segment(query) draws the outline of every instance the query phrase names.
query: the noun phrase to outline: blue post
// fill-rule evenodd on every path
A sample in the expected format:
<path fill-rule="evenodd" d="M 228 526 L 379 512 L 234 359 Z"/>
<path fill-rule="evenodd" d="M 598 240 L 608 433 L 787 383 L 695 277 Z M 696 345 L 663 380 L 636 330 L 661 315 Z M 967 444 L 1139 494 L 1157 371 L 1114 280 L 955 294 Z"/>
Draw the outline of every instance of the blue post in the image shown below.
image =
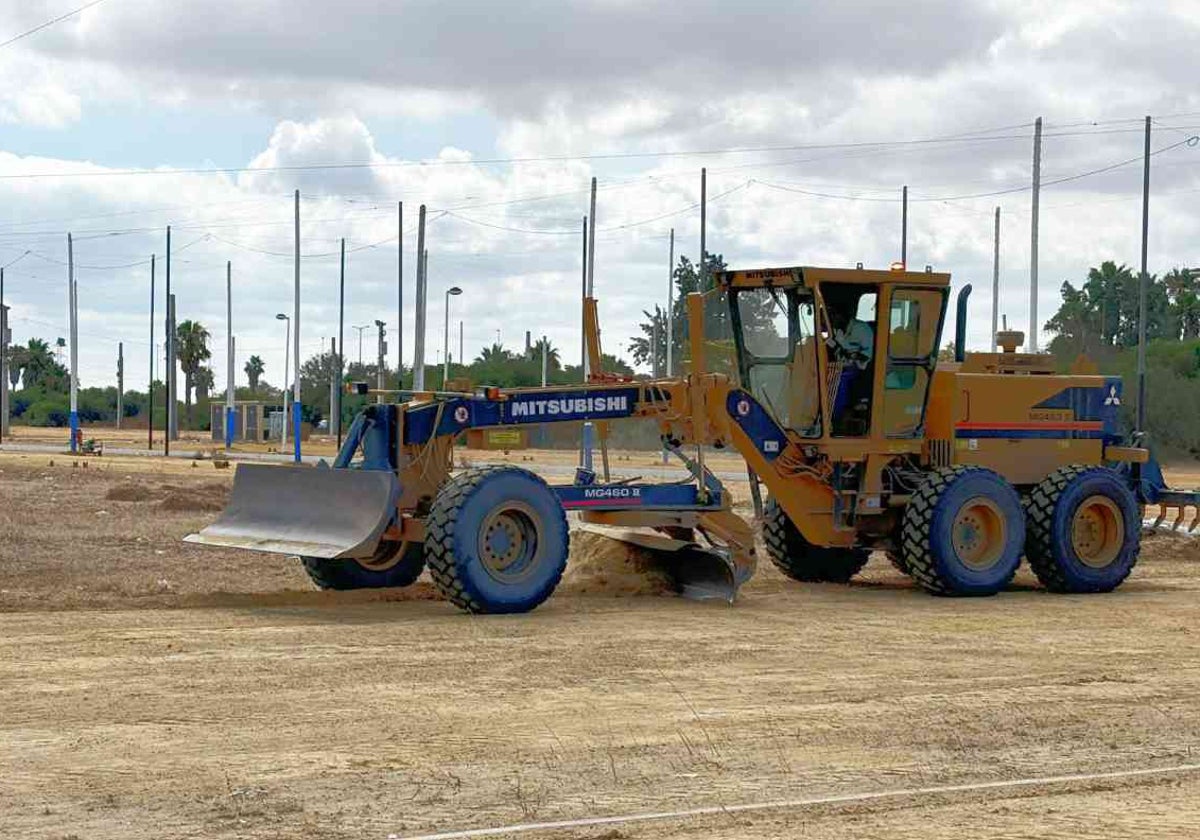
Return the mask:
<path fill-rule="evenodd" d="M 78 410 L 71 410 L 69 416 L 70 438 L 70 450 L 73 455 L 77 452 L 78 440 L 80 428 Z"/>
<path fill-rule="evenodd" d="M 234 439 L 235 425 L 235 410 L 227 406 L 225 412 L 225 448 L 229 449 L 232 445 Z"/>
<path fill-rule="evenodd" d="M 293 429 L 294 451 L 294 460 L 297 464 L 301 462 L 301 441 L 300 436 L 301 414 L 301 405 L 298 400 L 293 403 Z"/>

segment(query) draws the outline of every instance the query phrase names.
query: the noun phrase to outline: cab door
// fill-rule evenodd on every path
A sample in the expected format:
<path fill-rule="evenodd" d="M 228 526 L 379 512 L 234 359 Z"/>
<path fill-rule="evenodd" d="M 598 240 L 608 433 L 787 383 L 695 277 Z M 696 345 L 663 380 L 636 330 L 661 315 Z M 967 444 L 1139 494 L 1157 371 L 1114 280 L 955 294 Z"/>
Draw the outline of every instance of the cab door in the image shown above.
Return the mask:
<path fill-rule="evenodd" d="M 888 438 L 918 438 L 923 436 L 925 411 L 929 387 L 937 360 L 937 353 L 948 295 L 948 289 L 916 287 L 894 287 L 890 291 L 887 313 L 887 353 L 882 388 L 882 435 Z"/>

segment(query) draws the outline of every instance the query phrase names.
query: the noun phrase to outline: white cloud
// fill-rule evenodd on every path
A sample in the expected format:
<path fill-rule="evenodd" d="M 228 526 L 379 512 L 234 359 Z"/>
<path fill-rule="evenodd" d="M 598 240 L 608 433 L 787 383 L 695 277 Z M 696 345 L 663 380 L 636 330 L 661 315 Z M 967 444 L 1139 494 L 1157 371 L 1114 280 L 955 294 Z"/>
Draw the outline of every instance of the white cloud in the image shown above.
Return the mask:
<path fill-rule="evenodd" d="M 601 177 L 597 271 L 607 349 L 622 350 L 643 310 L 665 296 L 666 230 L 677 228 L 677 252 L 696 255 L 698 166 L 710 167 L 709 246 L 736 264 L 886 264 L 898 255 L 900 184 L 911 183 L 910 262 L 949 270 L 981 289 L 990 283 L 992 207 L 1004 206 L 1003 310 L 1023 328 L 1028 277 L 1028 196 L 1024 193 L 946 200 L 1028 182 L 1032 117 L 1046 115 L 1045 177 L 1070 175 L 1140 153 L 1139 115 L 1200 112 L 1194 77 L 1197 19 L 1187 4 L 958 2 L 918 4 L 668 3 L 458 4 L 349 0 L 333 15 L 317 0 L 191 4 L 122 0 L 18 43 L 0 57 L 0 119 L 77 133 L 77 161 L 0 155 L 0 175 L 105 170 L 88 161 L 88 113 L 118 101 L 168 113 L 196 106 L 279 115 L 274 130 L 245 164 L 276 171 L 209 175 L 0 180 L 0 264 L 36 250 L 10 271 L 9 295 L 18 306 L 17 335 L 49 335 L 62 318 L 63 267 L 63 231 L 77 230 L 88 380 L 111 381 L 113 341 L 125 339 L 129 371 L 143 370 L 147 268 L 107 269 L 163 252 L 162 227 L 175 225 L 174 281 L 181 311 L 222 336 L 224 260 L 235 262 L 239 348 L 267 359 L 269 380 L 279 381 L 283 340 L 272 314 L 291 305 L 291 190 L 301 189 L 305 254 L 333 254 L 342 236 L 348 240 L 347 324 L 395 321 L 395 201 L 405 201 L 406 347 L 411 351 L 416 205 L 430 206 L 430 363 L 440 345 L 442 288 L 464 286 L 454 311 L 466 318 L 468 347 L 547 332 L 571 362 L 578 346 L 579 227 L 591 175 Z M 1041 313 L 1052 314 L 1059 284 L 1103 259 L 1137 260 L 1139 172 L 1134 166 L 1043 191 Z M 1184 148 L 1156 158 L 1152 269 L 1192 262 L 1200 151 Z M 484 115 L 497 125 L 493 149 L 465 140 L 424 161 L 404 160 L 370 131 L 374 119 L 402 114 L 412 134 L 446 115 Z M 479 158 L 670 152 L 934 137 L 1005 125 L 1002 141 L 971 138 L 940 145 L 780 150 L 770 153 L 475 164 Z M 303 332 L 308 354 L 335 329 L 336 258 L 305 259 Z M 44 4 L 0 10 L 0 31 L 19 31 L 54 15 Z M 977 347 L 986 341 L 988 294 L 976 296 L 970 336 Z M 1156 147 L 1186 137 L 1164 127 L 1156 130 Z M 340 169 L 296 169 L 316 164 L 344 164 Z M 222 376 L 223 338 L 213 366 Z"/>

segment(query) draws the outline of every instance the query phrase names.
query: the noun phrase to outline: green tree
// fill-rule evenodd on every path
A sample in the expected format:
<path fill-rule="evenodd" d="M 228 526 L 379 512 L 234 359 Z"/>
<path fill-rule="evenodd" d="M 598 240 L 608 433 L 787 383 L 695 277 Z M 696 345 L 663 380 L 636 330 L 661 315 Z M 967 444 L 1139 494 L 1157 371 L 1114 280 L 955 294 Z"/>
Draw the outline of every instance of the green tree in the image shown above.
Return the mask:
<path fill-rule="evenodd" d="M 301 397 L 304 411 L 312 423 L 330 415 L 330 384 L 337 372 L 337 359 L 336 354 L 326 351 L 308 358 L 302 365 L 300 373 L 301 389 Z M 375 381 L 372 377 L 370 382 L 373 388 Z"/>
<path fill-rule="evenodd" d="M 212 356 L 207 344 L 210 334 L 198 321 L 186 320 L 176 326 L 176 354 L 185 379 L 185 409 L 188 428 L 193 429 L 192 392 L 203 363 Z"/>
<path fill-rule="evenodd" d="M 252 355 L 245 364 L 244 371 L 247 375 L 251 392 L 257 392 L 259 385 L 260 378 L 265 371 L 265 366 L 261 358 L 257 355 Z"/>
<path fill-rule="evenodd" d="M 648 320 L 638 324 L 644 335 L 633 337 L 628 346 L 636 364 L 649 364 L 652 370 L 662 375 L 666 373 L 667 326 L 668 314 L 665 308 L 655 305 L 653 313 L 642 310 Z M 678 355 L 674 355 L 672 359 L 678 359 Z M 678 342 L 671 342 L 678 347 Z"/>
<path fill-rule="evenodd" d="M 1200 270 L 1174 268 L 1163 277 L 1163 283 L 1171 305 L 1175 328 L 1180 338 L 1186 341 L 1200 338 Z"/>
<path fill-rule="evenodd" d="M 56 360 L 47 342 L 36 338 L 31 338 L 24 349 L 22 371 L 24 389 L 41 389 L 47 391 L 66 391 L 68 370 Z"/>
<path fill-rule="evenodd" d="M 198 371 L 195 378 L 196 398 L 198 403 L 206 402 L 210 399 L 210 395 L 215 383 L 215 378 L 211 367 L 203 366 Z"/>

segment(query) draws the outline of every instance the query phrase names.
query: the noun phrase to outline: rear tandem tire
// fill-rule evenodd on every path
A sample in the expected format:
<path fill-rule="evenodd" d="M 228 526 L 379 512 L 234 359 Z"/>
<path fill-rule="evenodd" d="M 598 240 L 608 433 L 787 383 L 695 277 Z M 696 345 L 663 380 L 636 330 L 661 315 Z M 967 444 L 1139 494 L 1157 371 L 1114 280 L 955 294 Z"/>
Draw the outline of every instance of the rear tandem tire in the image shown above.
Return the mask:
<path fill-rule="evenodd" d="M 424 545 L 418 542 L 381 541 L 373 557 L 363 561 L 352 559 L 331 559 L 311 557 L 300 557 L 305 570 L 313 581 L 320 589 L 347 590 L 371 588 L 403 587 L 413 584 L 424 569 Z"/>
<path fill-rule="evenodd" d="M 764 512 L 763 536 L 769 558 L 775 567 L 789 578 L 803 582 L 823 582 L 846 583 L 863 568 L 869 558 L 869 551 L 857 548 L 832 548 L 815 546 L 808 542 L 774 499 L 768 499 Z"/>
<path fill-rule="evenodd" d="M 1028 525 L 1026 555 L 1035 574 L 1046 589 L 1056 593 L 1094 593 L 1111 591 L 1119 586 L 1131 572 L 1139 556 L 1141 521 L 1137 500 L 1125 481 L 1111 468 L 1077 466 L 1060 467 L 1034 488 L 1026 502 Z"/>
<path fill-rule="evenodd" d="M 447 481 L 437 493 L 427 519 L 426 561 L 434 582 L 445 597 L 461 609 L 473 613 L 519 613 L 533 610 L 554 591 L 565 569 L 569 548 L 569 535 L 565 512 L 557 497 L 542 478 L 526 470 L 509 466 L 498 466 L 465 471 Z"/>
<path fill-rule="evenodd" d="M 1000 475 L 989 469 L 959 465 L 932 471 L 906 507 L 902 523 L 901 556 L 910 576 L 931 594 L 951 596 L 974 596 L 991 595 L 1006 587 L 1014 575 L 1019 564 L 1025 539 L 1024 513 L 1016 490 Z"/>

